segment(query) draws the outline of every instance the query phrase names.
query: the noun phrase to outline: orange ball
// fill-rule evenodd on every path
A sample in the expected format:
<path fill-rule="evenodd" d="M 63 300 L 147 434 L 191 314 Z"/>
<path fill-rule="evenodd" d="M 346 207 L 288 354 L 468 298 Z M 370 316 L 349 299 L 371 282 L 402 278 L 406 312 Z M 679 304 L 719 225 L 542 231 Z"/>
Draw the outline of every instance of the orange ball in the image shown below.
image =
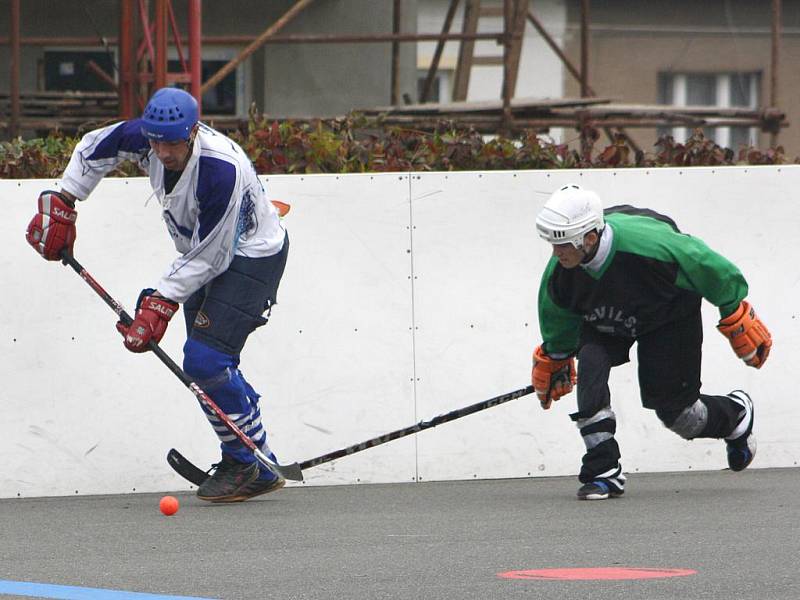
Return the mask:
<path fill-rule="evenodd" d="M 179 503 L 177 499 L 173 496 L 165 496 L 160 499 L 159 505 L 160 511 L 165 515 L 170 516 L 174 514 L 178 511 L 179 507 Z"/>

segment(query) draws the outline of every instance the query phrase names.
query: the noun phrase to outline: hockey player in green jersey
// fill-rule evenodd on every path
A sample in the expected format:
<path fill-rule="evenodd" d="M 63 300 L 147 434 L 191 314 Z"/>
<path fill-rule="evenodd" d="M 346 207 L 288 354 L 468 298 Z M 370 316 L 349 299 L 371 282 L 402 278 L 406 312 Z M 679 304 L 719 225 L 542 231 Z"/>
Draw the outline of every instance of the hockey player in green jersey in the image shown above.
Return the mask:
<path fill-rule="evenodd" d="M 608 384 L 610 369 L 628 362 L 630 347 L 637 342 L 638 374 L 642 405 L 653 410 L 664 425 L 685 439 L 714 438 L 726 440 L 728 466 L 734 471 L 744 470 L 754 458 L 756 447 L 753 431 L 754 407 L 748 394 L 738 389 L 726 395 L 700 394 L 702 329 L 701 302 L 704 297 L 720 311 L 719 331 L 728 338 L 735 352 L 748 365 L 759 369 L 768 358 L 772 343 L 770 334 L 746 299 L 748 285 L 738 268 L 697 238 L 680 232 L 673 220 L 648 209 L 617 205 L 604 211 L 597 193 L 569 184 L 554 192 L 536 218 L 537 232 L 554 250 L 542 277 L 538 299 L 542 343 L 533 353 L 532 383 L 544 409 L 577 386 L 577 412 L 570 415 L 580 431 L 586 447 L 579 476 L 578 498 L 589 501 L 622 495 L 625 483 L 615 431 L 616 425 Z"/>

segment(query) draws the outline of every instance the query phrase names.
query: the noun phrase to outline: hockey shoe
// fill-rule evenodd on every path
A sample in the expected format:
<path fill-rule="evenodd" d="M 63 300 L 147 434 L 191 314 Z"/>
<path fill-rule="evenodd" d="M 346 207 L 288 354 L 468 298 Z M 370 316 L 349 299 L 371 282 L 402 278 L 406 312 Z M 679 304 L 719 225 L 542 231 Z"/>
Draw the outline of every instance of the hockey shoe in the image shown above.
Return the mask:
<path fill-rule="evenodd" d="M 281 489 L 285 484 L 285 480 L 281 477 L 267 471 L 262 473 L 260 477 L 253 481 L 243 486 L 231 496 L 216 499 L 212 502 L 238 502 Z"/>
<path fill-rule="evenodd" d="M 727 455 L 728 465 L 732 471 L 741 471 L 748 467 L 756 454 L 756 441 L 752 432 L 754 420 L 754 409 L 752 401 L 748 394 L 740 390 L 735 390 L 726 396 L 743 407 L 739 422 L 730 435 L 726 437 Z"/>
<path fill-rule="evenodd" d="M 620 496 L 624 493 L 624 489 L 620 489 L 603 480 L 596 480 L 582 485 L 577 492 L 577 496 L 579 500 L 601 500 Z"/>
<path fill-rule="evenodd" d="M 197 489 L 197 496 L 201 499 L 214 502 L 227 501 L 238 501 L 236 500 L 225 500 L 234 496 L 240 489 L 256 480 L 259 475 L 258 463 L 240 463 L 224 455 L 221 462 L 214 465 L 217 470 Z"/>

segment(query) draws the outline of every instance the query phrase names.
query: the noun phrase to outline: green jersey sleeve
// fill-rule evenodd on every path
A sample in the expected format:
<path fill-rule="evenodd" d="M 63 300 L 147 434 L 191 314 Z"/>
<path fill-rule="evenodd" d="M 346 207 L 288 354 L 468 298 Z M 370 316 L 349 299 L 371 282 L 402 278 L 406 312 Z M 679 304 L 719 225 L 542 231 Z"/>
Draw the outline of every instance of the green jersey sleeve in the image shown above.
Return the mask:
<path fill-rule="evenodd" d="M 577 350 L 582 322 L 582 316 L 557 305 L 551 296 L 549 282 L 557 263 L 556 257 L 551 257 L 541 279 L 538 300 L 539 326 L 545 352 L 551 355 L 572 354 Z"/>
<path fill-rule="evenodd" d="M 676 283 L 679 287 L 694 291 L 719 308 L 721 318 L 727 317 L 737 308 L 748 292 L 748 284 L 739 269 L 729 260 L 712 250 L 700 239 L 684 235 L 679 243 L 672 248 L 672 253 L 679 266 L 679 270 Z"/>

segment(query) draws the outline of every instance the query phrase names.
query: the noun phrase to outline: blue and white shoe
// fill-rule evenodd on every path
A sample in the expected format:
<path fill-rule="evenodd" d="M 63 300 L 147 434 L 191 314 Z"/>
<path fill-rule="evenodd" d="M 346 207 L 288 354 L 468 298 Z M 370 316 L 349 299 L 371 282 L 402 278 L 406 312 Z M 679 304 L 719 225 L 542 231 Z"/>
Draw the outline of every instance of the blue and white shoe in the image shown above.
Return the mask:
<path fill-rule="evenodd" d="M 600 480 L 596 481 L 587 483 L 581 486 L 578 491 L 577 494 L 579 500 L 600 500 L 607 499 L 611 497 L 620 497 L 625 491 L 612 488 L 607 482 Z"/>
<path fill-rule="evenodd" d="M 726 437 L 727 455 L 728 465 L 732 471 L 741 471 L 748 467 L 756 454 L 756 441 L 752 432 L 754 420 L 754 408 L 750 396 L 742 390 L 734 390 L 726 396 L 742 407 L 739 422 L 730 435 Z"/>
<path fill-rule="evenodd" d="M 626 480 L 626 476 L 622 473 L 620 465 L 616 468 L 603 474 L 593 481 L 584 484 L 578 489 L 577 496 L 579 500 L 601 500 L 618 497 L 624 494 L 624 487 Z"/>

